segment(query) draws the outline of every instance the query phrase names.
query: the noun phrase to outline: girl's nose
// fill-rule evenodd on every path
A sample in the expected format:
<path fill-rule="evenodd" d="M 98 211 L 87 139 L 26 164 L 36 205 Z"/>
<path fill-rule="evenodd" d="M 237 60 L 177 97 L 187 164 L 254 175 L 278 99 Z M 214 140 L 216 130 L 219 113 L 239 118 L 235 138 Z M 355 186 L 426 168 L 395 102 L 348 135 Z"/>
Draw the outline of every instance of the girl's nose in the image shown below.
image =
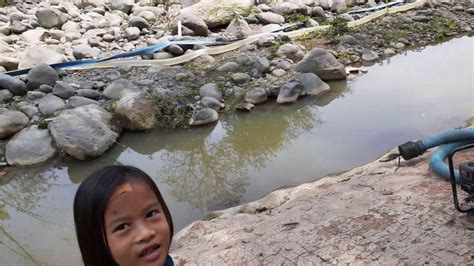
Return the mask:
<path fill-rule="evenodd" d="M 145 223 L 140 223 L 136 225 L 136 231 L 137 229 L 136 237 L 135 239 L 136 243 L 148 242 L 149 241 L 156 235 L 156 231 L 151 227 Z"/>

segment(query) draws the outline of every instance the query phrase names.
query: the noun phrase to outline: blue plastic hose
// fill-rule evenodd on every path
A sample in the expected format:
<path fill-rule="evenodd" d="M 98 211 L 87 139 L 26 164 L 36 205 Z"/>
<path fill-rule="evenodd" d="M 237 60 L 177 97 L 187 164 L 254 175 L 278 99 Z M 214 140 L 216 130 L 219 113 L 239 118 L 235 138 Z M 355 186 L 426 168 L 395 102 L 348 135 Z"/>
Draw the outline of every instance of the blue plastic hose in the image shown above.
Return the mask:
<path fill-rule="evenodd" d="M 449 167 L 445 162 L 445 160 L 455 148 L 469 144 L 474 142 L 474 128 L 464 128 L 450 131 L 439 134 L 427 139 L 422 140 L 415 142 L 408 142 L 399 146 L 400 155 L 407 160 L 421 155 L 429 149 L 440 146 L 432 155 L 430 162 L 430 166 L 436 174 L 449 181 L 451 180 Z M 459 182 L 459 171 L 455 169 L 455 180 Z"/>

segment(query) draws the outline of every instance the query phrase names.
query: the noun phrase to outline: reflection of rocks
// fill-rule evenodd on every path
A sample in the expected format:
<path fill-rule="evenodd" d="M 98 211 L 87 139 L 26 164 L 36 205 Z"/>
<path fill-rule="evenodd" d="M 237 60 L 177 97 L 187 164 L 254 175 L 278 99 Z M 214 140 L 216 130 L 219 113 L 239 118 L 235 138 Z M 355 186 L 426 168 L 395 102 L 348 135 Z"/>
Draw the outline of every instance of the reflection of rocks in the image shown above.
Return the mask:
<path fill-rule="evenodd" d="M 31 165 L 44 162 L 53 157 L 56 152 L 51 135 L 47 129 L 39 129 L 35 126 L 32 126 L 21 131 L 12 138 L 6 145 L 6 156 L 7 162 L 11 165 Z"/>

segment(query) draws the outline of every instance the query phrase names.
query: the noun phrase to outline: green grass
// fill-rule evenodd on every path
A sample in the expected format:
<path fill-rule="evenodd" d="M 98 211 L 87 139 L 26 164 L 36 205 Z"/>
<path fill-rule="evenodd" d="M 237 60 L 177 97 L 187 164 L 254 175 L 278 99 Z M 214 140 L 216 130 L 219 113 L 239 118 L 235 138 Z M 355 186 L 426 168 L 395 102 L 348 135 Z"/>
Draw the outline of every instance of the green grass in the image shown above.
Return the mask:
<path fill-rule="evenodd" d="M 290 23 L 305 23 L 309 21 L 312 18 L 306 15 L 298 14 L 289 14 L 284 16 L 285 20 L 285 22 Z"/>

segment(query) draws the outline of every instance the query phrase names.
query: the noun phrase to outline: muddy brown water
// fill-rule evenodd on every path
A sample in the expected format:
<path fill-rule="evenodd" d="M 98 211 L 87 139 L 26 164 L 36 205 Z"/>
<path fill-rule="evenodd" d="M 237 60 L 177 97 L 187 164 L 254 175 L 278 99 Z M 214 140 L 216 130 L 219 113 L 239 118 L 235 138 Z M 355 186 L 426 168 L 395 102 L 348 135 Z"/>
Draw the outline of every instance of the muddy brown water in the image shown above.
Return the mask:
<path fill-rule="evenodd" d="M 321 97 L 307 97 L 291 105 L 264 104 L 247 114 L 229 115 L 214 125 L 198 128 L 170 131 L 155 131 L 148 133 L 125 133 L 116 145 L 102 157 L 89 162 L 81 162 L 67 159 L 59 160 L 38 167 L 14 170 L 0 180 L 0 265 L 80 265 L 80 260 L 73 225 L 72 204 L 75 191 L 83 178 L 99 167 L 116 162 L 134 165 L 148 172 L 159 186 L 172 213 L 176 229 L 180 229 L 195 220 L 203 218 L 208 212 L 255 200 L 282 186 L 295 185 L 310 181 L 372 161 L 388 150 L 408 140 L 427 137 L 435 133 L 463 126 L 465 120 L 474 115 L 473 38 L 463 37 L 418 51 L 410 51 L 368 68 L 368 74 L 340 82 L 330 83 L 332 91 Z"/>

